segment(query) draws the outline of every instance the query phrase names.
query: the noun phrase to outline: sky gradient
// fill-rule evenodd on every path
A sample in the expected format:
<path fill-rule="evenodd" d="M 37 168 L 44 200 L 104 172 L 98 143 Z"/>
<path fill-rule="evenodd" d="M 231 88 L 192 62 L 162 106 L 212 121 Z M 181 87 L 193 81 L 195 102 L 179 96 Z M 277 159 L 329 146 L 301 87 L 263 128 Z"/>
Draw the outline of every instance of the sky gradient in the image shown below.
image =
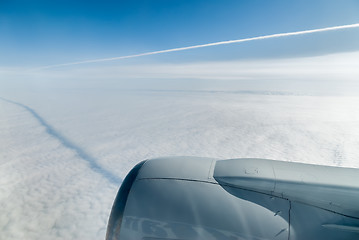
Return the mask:
<path fill-rule="evenodd" d="M 32 67 L 91 59 L 104 58 L 135 54 L 172 48 L 272 34 L 328 27 L 355 23 L 359 23 L 359 3 L 355 1 L 299 1 L 295 2 L 281 1 L 188 1 L 184 0 L 128 1 L 17 1 L 1 0 L 0 5 L 0 67 Z M 234 46 L 219 46 L 208 49 L 199 49 L 184 53 L 171 53 L 164 56 L 149 57 L 143 61 L 169 62 L 208 61 L 308 56 L 313 56 L 341 52 L 359 51 L 359 32 L 357 28 L 335 32 L 315 34 L 311 36 L 301 36 L 284 39 L 274 39 L 258 42 L 238 44 Z"/>

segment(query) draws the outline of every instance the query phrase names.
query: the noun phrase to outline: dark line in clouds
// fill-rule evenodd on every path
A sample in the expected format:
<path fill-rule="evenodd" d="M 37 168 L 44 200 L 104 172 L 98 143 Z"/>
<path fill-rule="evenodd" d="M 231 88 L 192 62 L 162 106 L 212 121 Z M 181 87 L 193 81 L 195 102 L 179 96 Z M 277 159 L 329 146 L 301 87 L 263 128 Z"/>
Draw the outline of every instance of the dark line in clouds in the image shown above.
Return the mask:
<path fill-rule="evenodd" d="M 309 96 L 309 94 L 303 94 L 291 92 L 281 91 L 275 91 L 245 90 L 233 90 L 235 91 L 229 90 L 185 90 L 177 89 L 179 90 L 173 89 L 130 89 L 128 90 L 123 90 L 124 92 L 128 91 L 137 92 L 144 92 L 165 93 L 188 93 L 209 94 L 232 94 L 253 95 L 271 95 L 292 96 Z"/>
<path fill-rule="evenodd" d="M 88 162 L 90 167 L 93 171 L 98 173 L 105 177 L 110 182 L 117 185 L 121 183 L 122 179 L 116 176 L 112 173 L 102 167 L 98 164 L 96 159 L 88 154 L 78 146 L 65 137 L 44 120 L 38 113 L 31 108 L 21 103 L 20 103 L 0 97 L 0 99 L 4 101 L 9 103 L 14 104 L 23 108 L 27 111 L 45 128 L 47 133 L 61 142 L 61 144 L 67 148 L 72 150 L 81 158 Z"/>

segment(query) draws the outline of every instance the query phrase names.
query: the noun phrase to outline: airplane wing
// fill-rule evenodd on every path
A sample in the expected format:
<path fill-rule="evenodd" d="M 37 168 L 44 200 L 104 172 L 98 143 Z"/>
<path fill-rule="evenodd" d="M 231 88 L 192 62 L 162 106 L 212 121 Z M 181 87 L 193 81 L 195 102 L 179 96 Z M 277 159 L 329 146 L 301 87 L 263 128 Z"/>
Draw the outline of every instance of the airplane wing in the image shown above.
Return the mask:
<path fill-rule="evenodd" d="M 114 203 L 109 220 L 106 240 L 166 240 L 185 240 L 202 239 L 206 240 L 281 239 L 359 239 L 359 169 L 333 167 L 259 159 L 242 159 L 220 160 L 208 158 L 184 157 L 161 158 L 144 161 L 135 166 L 127 176 L 121 186 Z"/>

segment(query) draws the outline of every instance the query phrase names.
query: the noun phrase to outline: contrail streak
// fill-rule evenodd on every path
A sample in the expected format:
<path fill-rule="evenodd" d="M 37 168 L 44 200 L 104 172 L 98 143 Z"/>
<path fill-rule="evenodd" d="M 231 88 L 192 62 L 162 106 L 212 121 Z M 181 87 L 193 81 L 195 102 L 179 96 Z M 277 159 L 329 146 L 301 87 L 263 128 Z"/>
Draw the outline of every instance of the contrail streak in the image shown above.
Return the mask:
<path fill-rule="evenodd" d="M 88 154 L 78 146 L 72 142 L 64 136 L 53 127 L 49 124 L 34 110 L 28 106 L 21 103 L 10 100 L 0 97 L 0 100 L 16 105 L 23 108 L 31 114 L 45 129 L 48 134 L 58 140 L 64 146 L 69 149 L 73 150 L 79 157 L 85 160 L 89 163 L 89 167 L 95 172 L 99 173 L 104 177 L 110 182 L 117 185 L 123 181 L 121 179 L 108 170 L 104 168 L 99 164 L 98 165 L 97 160 Z"/>
<path fill-rule="evenodd" d="M 169 49 L 149 52 L 131 55 L 117 57 L 97 59 L 66 63 L 46 66 L 39 68 L 42 69 L 53 68 L 57 67 L 75 65 L 89 63 L 104 62 L 132 58 L 165 53 L 174 52 L 206 47 L 222 45 L 238 43 L 253 41 L 258 40 L 283 37 L 300 35 L 337 30 L 353 28 L 359 28 L 359 23 L 355 23 L 357 24 L 353 24 L 337 26 L 324 28 L 308 30 L 292 32 L 267 35 L 255 37 L 241 39 L 224 41 L 217 42 L 198 45 L 183 47 Z"/>

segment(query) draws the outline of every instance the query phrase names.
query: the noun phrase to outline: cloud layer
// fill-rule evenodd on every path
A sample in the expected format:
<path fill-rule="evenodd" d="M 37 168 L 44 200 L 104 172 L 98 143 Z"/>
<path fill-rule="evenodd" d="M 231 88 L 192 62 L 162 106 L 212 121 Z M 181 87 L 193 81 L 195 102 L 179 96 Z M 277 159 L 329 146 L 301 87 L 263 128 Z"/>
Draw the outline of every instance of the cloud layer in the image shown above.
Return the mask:
<path fill-rule="evenodd" d="M 0 213 L 0 230 L 2 239 L 103 239 L 112 203 L 118 189 L 119 182 L 136 163 L 146 158 L 183 155 L 224 158 L 254 157 L 358 168 L 359 120 L 359 69 L 359 52 L 353 52 L 318 57 L 248 61 L 180 63 L 176 64 L 121 64 L 91 67 L 78 66 L 30 71 L 22 69 L 1 69 L 0 74 L 0 96 L 7 99 L 0 99 Z"/>
<path fill-rule="evenodd" d="M 92 171 L 87 162 L 79 157 L 74 150 L 66 147 L 57 139 L 47 133 L 46 127 L 40 124 L 36 118 L 23 108 L 1 101 L 0 148 L 0 209 L 2 213 L 0 217 L 0 230 L 2 239 L 103 239 L 106 229 L 107 218 L 113 198 L 109 197 L 103 199 L 102 195 L 109 196 L 114 195 L 118 186 L 110 184 L 106 178 L 96 172 Z"/>
<path fill-rule="evenodd" d="M 111 206 L 119 186 L 115 184 L 99 171 L 94 171 L 87 159 L 78 154 L 79 149 L 96 160 L 99 167 L 122 179 L 137 162 L 144 159 L 161 156 L 174 156 L 185 155 L 223 158 L 256 157 L 339 166 L 359 167 L 358 157 L 359 122 L 358 97 L 335 97 L 247 94 L 231 92 L 189 91 L 119 91 L 115 89 L 41 89 L 33 88 L 19 94 L 8 92 L 6 97 L 24 105 L 18 105 L 0 100 L 0 209 L 2 213 L 0 217 L 1 235 L 5 239 L 104 239 L 107 221 Z M 63 143 L 58 134 L 75 144 L 76 149 Z M 49 126 L 56 130 L 57 134 L 49 134 Z M 37 117 L 27 109 L 25 105 L 35 113 Z"/>

